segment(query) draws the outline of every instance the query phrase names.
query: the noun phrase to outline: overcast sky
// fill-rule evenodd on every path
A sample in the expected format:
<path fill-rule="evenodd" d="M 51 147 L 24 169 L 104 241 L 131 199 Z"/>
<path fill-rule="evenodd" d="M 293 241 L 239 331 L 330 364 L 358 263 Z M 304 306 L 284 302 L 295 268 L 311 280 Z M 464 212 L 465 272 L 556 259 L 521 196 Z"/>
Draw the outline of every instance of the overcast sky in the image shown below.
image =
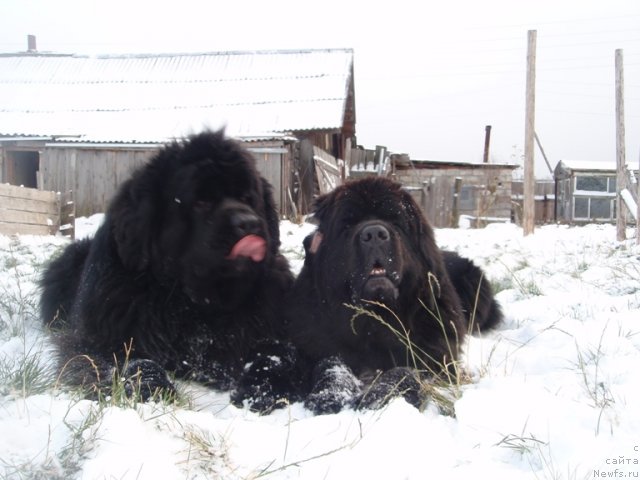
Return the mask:
<path fill-rule="evenodd" d="M 383 144 L 393 151 L 407 153 L 413 158 L 461 161 L 482 161 L 486 125 L 492 125 L 490 160 L 501 163 L 521 161 L 524 142 L 524 124 L 527 30 L 537 31 L 536 130 L 553 167 L 560 159 L 615 162 L 615 49 L 622 49 L 624 57 L 627 160 L 637 166 L 640 156 L 640 0 L 555 0 L 379 1 L 229 0 L 224 2 L 192 0 L 167 1 L 131 0 L 0 0 L 0 52 L 26 51 L 27 34 L 37 35 L 37 50 L 88 54 L 198 52 L 227 50 L 347 47 L 355 49 L 355 75 L 358 142 L 368 148 Z M 535 161 L 539 177 L 548 172 L 538 149 Z"/>

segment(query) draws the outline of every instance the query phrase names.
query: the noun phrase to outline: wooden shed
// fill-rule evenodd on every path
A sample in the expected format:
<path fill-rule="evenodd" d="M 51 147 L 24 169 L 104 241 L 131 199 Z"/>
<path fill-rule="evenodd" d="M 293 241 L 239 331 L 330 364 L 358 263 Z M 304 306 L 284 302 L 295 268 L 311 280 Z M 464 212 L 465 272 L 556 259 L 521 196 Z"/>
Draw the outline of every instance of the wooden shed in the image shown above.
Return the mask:
<path fill-rule="evenodd" d="M 598 222 L 615 222 L 616 216 L 617 173 L 615 162 L 568 161 L 562 160 L 556 166 L 554 170 L 554 177 L 556 185 L 556 219 L 560 222 L 580 224 Z M 629 175 L 634 174 L 638 177 L 638 170 L 628 170 Z"/>
<path fill-rule="evenodd" d="M 509 222 L 512 214 L 511 195 L 512 172 L 519 166 L 507 164 L 475 163 L 409 160 L 405 157 L 397 156 L 392 164 L 391 175 L 408 189 L 420 205 L 433 226 L 443 228 L 458 226 L 459 218 L 464 215 L 476 226 L 481 226 L 491 222 Z"/>
<path fill-rule="evenodd" d="M 146 162 L 163 145 L 159 143 L 144 144 L 64 142 L 0 139 L 0 145 L 4 151 L 5 165 L 4 172 L 9 184 L 19 185 L 48 191 L 73 192 L 77 216 L 86 216 L 103 211 L 120 184 L 129 177 L 132 171 Z M 293 200 L 288 198 L 288 187 L 291 183 L 292 157 L 295 153 L 297 139 L 283 136 L 269 139 L 240 140 L 256 159 L 258 170 L 274 186 L 276 204 L 284 216 L 291 214 Z M 37 171 L 32 166 L 18 161 L 22 152 L 34 153 L 37 160 Z"/>
<path fill-rule="evenodd" d="M 535 181 L 534 190 L 534 219 L 536 224 L 546 224 L 556 222 L 555 211 L 555 182 L 550 179 L 541 179 Z M 512 196 L 513 218 L 516 223 L 521 224 L 522 222 L 524 203 L 524 180 L 514 180 L 512 183 Z"/>
<path fill-rule="evenodd" d="M 225 128 L 227 134 L 244 142 L 258 160 L 258 168 L 273 185 L 281 214 L 289 216 L 299 210 L 298 159 L 299 143 L 303 141 L 342 159 L 355 138 L 355 100 L 353 74 L 353 51 L 349 49 L 300 50 L 104 56 L 93 57 L 36 53 L 0 54 L 0 178 L 0 182 L 56 191 L 74 190 L 77 215 L 87 215 L 103 211 L 118 185 L 165 143 L 206 128 Z"/>

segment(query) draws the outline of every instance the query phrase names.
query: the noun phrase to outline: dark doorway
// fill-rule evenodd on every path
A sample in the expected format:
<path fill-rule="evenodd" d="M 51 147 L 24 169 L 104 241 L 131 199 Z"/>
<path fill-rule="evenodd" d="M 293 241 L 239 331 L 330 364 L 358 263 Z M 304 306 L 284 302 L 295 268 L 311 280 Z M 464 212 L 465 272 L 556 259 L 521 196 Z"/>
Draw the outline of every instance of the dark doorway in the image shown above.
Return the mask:
<path fill-rule="evenodd" d="M 5 161 L 5 177 L 7 182 L 13 185 L 22 186 L 32 188 L 37 188 L 37 173 L 39 169 L 39 153 L 36 151 L 8 151 Z"/>

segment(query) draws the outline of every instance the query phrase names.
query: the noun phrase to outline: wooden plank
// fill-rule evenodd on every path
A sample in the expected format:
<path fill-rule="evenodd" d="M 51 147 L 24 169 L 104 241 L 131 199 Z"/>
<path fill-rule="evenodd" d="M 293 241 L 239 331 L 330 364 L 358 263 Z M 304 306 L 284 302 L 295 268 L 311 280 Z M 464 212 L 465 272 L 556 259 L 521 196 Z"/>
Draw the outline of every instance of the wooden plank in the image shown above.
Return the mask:
<path fill-rule="evenodd" d="M 72 191 L 62 192 L 58 200 L 60 208 L 59 230 L 61 234 L 75 240 L 75 205 Z"/>
<path fill-rule="evenodd" d="M 42 213 L 4 209 L 0 208 L 0 222 L 9 223 L 17 223 L 41 225 L 48 225 L 58 218 L 56 214 L 55 216 Z"/>
<path fill-rule="evenodd" d="M 5 235 L 14 235 L 18 234 L 23 235 L 48 235 L 52 233 L 51 228 L 45 225 L 34 225 L 14 224 L 10 224 L 0 223 L 0 234 Z"/>
<path fill-rule="evenodd" d="M 0 185 L 0 233 L 8 235 L 17 234 L 47 235 L 56 233 L 60 223 L 58 195 L 54 192 L 46 191 L 9 185 Z"/>
<path fill-rule="evenodd" d="M 0 195 L 0 210 L 10 210 L 27 211 L 48 214 L 57 214 L 58 210 L 55 201 L 55 195 L 52 200 L 47 201 L 28 199 L 8 196 Z"/>
<path fill-rule="evenodd" d="M 327 193 L 342 183 L 342 179 L 341 172 L 334 157 L 319 148 L 314 146 L 314 162 L 319 188 L 321 194 Z"/>
<path fill-rule="evenodd" d="M 30 188 L 22 187 L 6 184 L 0 184 L 0 196 L 14 197 L 26 199 L 48 201 L 55 201 L 56 196 L 55 192 L 45 191 Z"/>

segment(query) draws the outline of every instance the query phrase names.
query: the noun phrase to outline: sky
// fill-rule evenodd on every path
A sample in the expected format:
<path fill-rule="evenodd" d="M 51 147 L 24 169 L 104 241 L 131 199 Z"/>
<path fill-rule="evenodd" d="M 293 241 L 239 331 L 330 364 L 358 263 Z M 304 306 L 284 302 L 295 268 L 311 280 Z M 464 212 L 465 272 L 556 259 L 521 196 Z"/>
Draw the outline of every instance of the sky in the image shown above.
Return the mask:
<path fill-rule="evenodd" d="M 0 5 L 0 52 L 25 51 L 28 34 L 36 35 L 39 51 L 88 54 L 202 52 L 240 50 L 323 48 L 353 48 L 355 57 L 356 131 L 358 143 L 369 149 L 382 144 L 395 153 L 408 153 L 413 159 L 482 162 L 486 125 L 491 125 L 490 161 L 497 163 L 522 163 L 524 143 L 527 31 L 537 31 L 535 128 L 552 168 L 561 160 L 609 161 L 615 165 L 615 50 L 622 49 L 624 64 L 624 102 L 627 162 L 637 165 L 640 159 L 640 3 L 636 0 L 494 0 L 361 2 L 332 0 L 312 3 L 304 0 L 237 0 L 227 2 L 195 0 L 166 1 L 24 0 L 1 0 Z M 539 149 L 535 149 L 536 176 L 550 175 Z"/>

